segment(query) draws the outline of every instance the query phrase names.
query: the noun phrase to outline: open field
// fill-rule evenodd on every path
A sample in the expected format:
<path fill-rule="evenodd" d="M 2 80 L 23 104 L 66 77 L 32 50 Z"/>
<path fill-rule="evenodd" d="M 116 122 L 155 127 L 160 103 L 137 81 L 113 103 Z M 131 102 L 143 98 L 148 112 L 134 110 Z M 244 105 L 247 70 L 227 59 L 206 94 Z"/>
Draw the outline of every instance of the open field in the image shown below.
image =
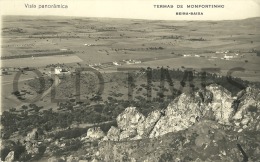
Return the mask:
<path fill-rule="evenodd" d="M 28 58 L 12 59 L 2 60 L 2 66 L 7 67 L 43 67 L 50 64 L 59 64 L 57 63 L 64 64 L 62 63 L 66 64 L 71 63 L 80 62 L 83 60 L 78 57 L 79 56 L 71 55 L 66 56 L 62 55 L 58 55 L 60 56 L 50 56 L 38 57 Z"/>
<path fill-rule="evenodd" d="M 248 57 L 241 59 L 243 60 L 235 60 L 237 59 L 232 60 L 212 59 L 203 58 L 191 57 L 182 57 L 163 60 L 157 60 L 146 62 L 136 65 L 127 65 L 124 67 L 130 67 L 128 68 L 140 66 L 141 67 L 152 67 L 150 68 L 164 67 L 168 66 L 168 67 L 176 69 L 193 69 L 197 71 L 201 71 L 202 69 L 213 68 L 218 68 L 220 72 L 215 72 L 220 75 L 227 76 L 227 72 L 233 69 L 238 68 L 242 68 L 245 70 L 240 72 L 241 71 L 237 70 L 233 73 L 232 72 L 232 76 L 242 78 L 246 80 L 251 81 L 259 82 L 260 78 L 260 66 L 259 61 L 260 63 L 260 57 L 254 57 L 246 56 Z M 248 59 L 248 62 L 243 61 Z"/>
<path fill-rule="evenodd" d="M 230 21 L 220 21 L 216 22 L 208 21 L 161 21 L 139 20 L 115 19 L 81 18 L 51 17 L 24 17 L 20 19 L 14 16 L 3 17 L 3 26 L 2 30 L 3 34 L 2 57 L 7 56 L 31 55 L 33 56 L 45 53 L 64 51 L 70 51 L 76 54 L 87 63 L 95 63 L 111 61 L 116 61 L 124 59 L 135 59 L 146 58 L 164 55 L 169 55 L 189 53 L 197 53 L 201 54 L 207 52 L 214 52 L 224 50 L 229 50 L 240 51 L 240 53 L 254 49 L 260 49 L 260 33 L 256 27 L 260 22 L 258 18 L 244 20 Z M 161 47 L 163 49 L 152 49 Z"/>

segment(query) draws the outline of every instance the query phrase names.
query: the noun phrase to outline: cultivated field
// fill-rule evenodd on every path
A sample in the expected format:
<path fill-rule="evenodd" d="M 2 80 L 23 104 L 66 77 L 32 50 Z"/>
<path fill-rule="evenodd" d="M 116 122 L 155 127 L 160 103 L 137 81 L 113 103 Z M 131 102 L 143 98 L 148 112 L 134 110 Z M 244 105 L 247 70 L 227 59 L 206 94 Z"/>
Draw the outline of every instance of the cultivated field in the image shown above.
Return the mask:
<path fill-rule="evenodd" d="M 65 64 L 81 62 L 83 60 L 78 57 L 79 56 L 71 55 L 67 56 L 61 55 L 57 56 L 48 56 L 40 57 L 26 58 L 12 59 L 2 60 L 2 65 L 6 67 L 43 67 L 50 64 L 58 64 L 56 63 Z"/>

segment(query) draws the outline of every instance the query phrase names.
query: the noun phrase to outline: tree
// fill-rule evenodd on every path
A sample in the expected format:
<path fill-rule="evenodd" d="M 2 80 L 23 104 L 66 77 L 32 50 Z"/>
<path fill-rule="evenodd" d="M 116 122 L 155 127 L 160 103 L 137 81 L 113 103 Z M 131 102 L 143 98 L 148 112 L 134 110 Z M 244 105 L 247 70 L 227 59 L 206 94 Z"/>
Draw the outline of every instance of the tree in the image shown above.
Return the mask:
<path fill-rule="evenodd" d="M 23 110 L 27 110 L 29 108 L 25 105 L 24 105 L 21 107 Z"/>

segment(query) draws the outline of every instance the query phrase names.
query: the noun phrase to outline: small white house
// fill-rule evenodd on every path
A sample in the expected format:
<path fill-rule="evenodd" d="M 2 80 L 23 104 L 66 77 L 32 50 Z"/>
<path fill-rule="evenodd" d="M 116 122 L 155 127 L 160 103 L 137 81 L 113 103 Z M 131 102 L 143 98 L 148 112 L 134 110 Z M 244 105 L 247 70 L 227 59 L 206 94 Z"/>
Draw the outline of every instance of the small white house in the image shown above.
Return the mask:
<path fill-rule="evenodd" d="M 225 53 L 224 58 L 224 59 L 228 60 L 234 58 L 234 56 L 230 55 L 226 55 Z"/>
<path fill-rule="evenodd" d="M 54 74 L 61 74 L 62 68 L 58 66 L 59 67 L 55 67 L 54 72 Z"/>
<path fill-rule="evenodd" d="M 122 65 L 118 63 L 119 62 L 114 61 L 113 64 L 113 65 L 118 66 Z"/>
<path fill-rule="evenodd" d="M 128 64 L 138 64 L 142 62 L 139 60 L 131 60 L 131 59 L 125 62 Z"/>
<path fill-rule="evenodd" d="M 62 68 L 58 66 L 57 67 L 56 66 L 54 70 L 54 74 L 56 74 L 56 75 L 69 73 L 69 70 L 65 69 L 66 68 Z"/>

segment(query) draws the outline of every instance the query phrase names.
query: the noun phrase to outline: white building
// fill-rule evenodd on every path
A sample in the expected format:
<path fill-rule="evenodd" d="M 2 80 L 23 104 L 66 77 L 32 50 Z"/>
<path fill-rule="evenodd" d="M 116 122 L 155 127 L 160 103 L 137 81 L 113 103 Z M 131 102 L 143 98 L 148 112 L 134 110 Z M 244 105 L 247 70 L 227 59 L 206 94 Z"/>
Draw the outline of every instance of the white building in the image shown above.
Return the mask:
<path fill-rule="evenodd" d="M 139 60 L 131 60 L 131 59 L 125 62 L 128 64 L 138 64 L 142 62 Z"/>
<path fill-rule="evenodd" d="M 55 67 L 54 72 L 54 74 L 61 74 L 62 68 L 60 67 Z"/>
<path fill-rule="evenodd" d="M 119 63 L 115 61 L 114 63 L 113 61 L 113 65 L 118 66 L 122 65 L 120 64 Z"/>
<path fill-rule="evenodd" d="M 225 53 L 224 58 L 224 59 L 228 60 L 234 58 L 234 56 L 230 55 L 226 55 Z"/>
<path fill-rule="evenodd" d="M 64 68 L 62 68 L 58 66 L 59 67 L 55 67 L 54 72 L 54 74 L 58 75 L 59 74 L 64 74 L 69 73 L 69 70 L 68 70 Z"/>

